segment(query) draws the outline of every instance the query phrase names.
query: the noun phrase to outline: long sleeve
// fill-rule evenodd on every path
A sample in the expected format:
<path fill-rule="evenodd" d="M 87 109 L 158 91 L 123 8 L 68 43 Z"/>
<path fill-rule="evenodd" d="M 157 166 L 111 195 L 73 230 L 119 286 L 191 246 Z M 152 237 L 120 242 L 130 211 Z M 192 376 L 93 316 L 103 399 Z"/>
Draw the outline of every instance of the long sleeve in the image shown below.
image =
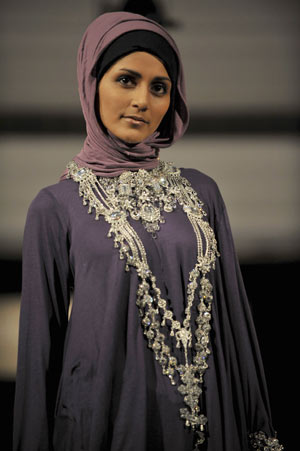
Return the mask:
<path fill-rule="evenodd" d="M 258 449 L 269 451 L 282 451 L 283 447 L 278 442 L 272 423 L 267 386 L 265 378 L 263 365 L 251 310 L 245 289 L 235 248 L 225 204 L 217 185 L 210 177 L 194 169 L 185 169 L 181 172 L 189 181 L 203 203 L 207 215 L 207 219 L 215 234 L 219 255 L 216 260 L 215 270 L 211 271 L 210 275 L 213 291 L 210 338 L 211 354 L 208 359 L 208 367 L 205 374 L 205 395 L 202 400 L 207 416 L 208 451 L 242 451 Z"/>
<path fill-rule="evenodd" d="M 221 200 L 222 214 L 216 225 L 217 239 L 220 255 L 217 264 L 215 275 L 216 279 L 215 288 L 215 347 L 214 352 L 218 354 L 217 362 L 222 362 L 223 368 L 223 380 L 219 383 L 227 386 L 231 392 L 234 414 L 243 449 L 247 449 L 247 440 L 249 449 L 282 449 L 274 437 L 275 433 L 272 424 L 268 395 L 261 356 L 251 312 L 237 259 L 226 209 Z M 257 435 L 258 431 L 263 431 L 266 437 L 261 433 Z M 271 444 L 278 447 L 271 448 Z M 265 446 L 265 448 L 258 447 L 258 445 Z"/>
<path fill-rule="evenodd" d="M 68 256 L 68 242 L 67 223 L 64 217 L 62 209 L 53 195 L 44 189 L 38 195 L 32 203 L 29 209 L 25 228 L 23 246 L 23 269 L 22 292 L 19 332 L 19 343 L 14 414 L 14 440 L 13 447 L 14 451 L 47 451 L 51 449 L 52 424 L 57 390 L 61 369 L 64 341 L 68 319 L 69 288 L 70 274 Z"/>

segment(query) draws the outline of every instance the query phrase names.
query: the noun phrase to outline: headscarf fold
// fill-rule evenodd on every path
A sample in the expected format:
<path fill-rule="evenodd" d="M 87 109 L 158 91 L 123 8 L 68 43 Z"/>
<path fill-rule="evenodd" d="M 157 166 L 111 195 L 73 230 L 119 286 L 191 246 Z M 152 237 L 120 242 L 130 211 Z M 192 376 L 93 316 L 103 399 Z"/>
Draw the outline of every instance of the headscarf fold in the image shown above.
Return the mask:
<path fill-rule="evenodd" d="M 159 148 L 168 147 L 183 135 L 188 125 L 189 115 L 186 103 L 185 87 L 183 69 L 178 49 L 174 41 L 164 28 L 155 22 L 145 17 L 135 14 L 123 12 L 116 12 L 103 14 L 94 20 L 88 27 L 82 38 L 78 51 L 77 64 L 78 89 L 83 113 L 85 118 L 87 135 L 82 150 L 72 159 L 81 167 L 88 167 L 98 176 L 106 176 L 111 177 L 119 175 L 126 170 L 151 169 L 158 165 Z M 174 96 L 174 102 L 171 106 L 174 110 L 170 116 L 173 122 L 169 128 L 170 132 L 163 136 L 157 131 L 141 142 L 133 145 L 124 142 L 108 131 L 106 132 L 99 124 L 95 110 L 95 98 L 98 84 L 96 68 L 105 49 L 109 53 L 109 47 L 112 42 L 122 35 L 135 30 L 147 30 L 164 38 L 173 50 L 178 60 L 177 79 Z M 67 172 L 64 172 L 62 179 L 66 178 Z M 174 74 L 169 74 L 173 78 Z"/>

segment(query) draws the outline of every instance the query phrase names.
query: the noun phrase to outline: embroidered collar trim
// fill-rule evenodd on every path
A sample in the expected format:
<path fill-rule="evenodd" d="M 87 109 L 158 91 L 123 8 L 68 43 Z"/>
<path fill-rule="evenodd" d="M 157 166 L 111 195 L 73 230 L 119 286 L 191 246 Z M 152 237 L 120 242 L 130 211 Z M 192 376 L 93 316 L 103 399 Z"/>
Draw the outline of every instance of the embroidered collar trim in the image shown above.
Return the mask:
<path fill-rule="evenodd" d="M 96 221 L 102 216 L 110 225 L 108 236 L 114 238 L 114 246 L 119 249 L 120 258 L 125 260 L 125 270 L 129 271 L 130 267 L 136 268 L 139 280 L 136 302 L 141 319 L 144 334 L 147 339 L 149 348 L 153 350 L 156 360 L 162 368 L 162 373 L 168 377 L 172 385 L 176 386 L 184 401 L 186 407 L 180 408 L 180 415 L 186 425 L 194 430 L 196 435 L 196 449 L 205 441 L 206 417 L 200 410 L 200 402 L 204 373 L 208 366 L 207 361 L 210 353 L 209 341 L 212 295 L 212 286 L 207 276 L 210 271 L 215 268 L 215 261 L 219 255 L 213 230 L 205 218 L 206 214 L 202 207 L 202 203 L 188 181 L 180 175 L 180 170 L 166 162 L 161 162 L 157 168 L 147 171 L 142 169 L 135 172 L 127 171 L 115 178 L 96 177 L 90 169 L 80 167 L 73 161 L 68 164 L 68 177 L 79 183 L 79 194 L 83 199 L 83 204 L 88 206 L 88 213 L 94 211 Z M 155 237 L 164 221 L 163 211 L 169 213 L 178 207 L 183 209 L 193 228 L 197 239 L 197 260 L 194 267 L 190 273 L 187 288 L 187 302 L 183 322 L 176 320 L 169 302 L 161 297 L 161 292 L 156 283 L 156 279 L 149 266 L 144 245 L 128 219 L 140 220 L 148 232 Z M 197 309 L 196 328 L 193 338 L 191 310 L 197 299 Z M 178 359 L 178 350 L 175 357 L 175 348 L 180 351 L 182 357 Z"/>

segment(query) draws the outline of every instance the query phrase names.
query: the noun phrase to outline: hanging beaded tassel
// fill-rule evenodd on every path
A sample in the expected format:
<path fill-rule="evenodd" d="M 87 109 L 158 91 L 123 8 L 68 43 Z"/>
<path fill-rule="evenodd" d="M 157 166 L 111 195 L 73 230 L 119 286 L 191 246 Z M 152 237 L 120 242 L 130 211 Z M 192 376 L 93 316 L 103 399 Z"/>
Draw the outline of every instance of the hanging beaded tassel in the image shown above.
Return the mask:
<path fill-rule="evenodd" d="M 125 171 L 119 177 L 109 178 L 103 177 L 97 178 L 89 169 L 79 168 L 73 160 L 68 166 L 68 177 L 79 183 L 79 193 L 90 214 L 94 209 L 96 221 L 102 216 L 111 225 L 108 236 L 114 238 L 114 247 L 119 248 L 120 258 L 125 260 L 125 270 L 135 267 L 139 278 L 136 303 L 138 308 L 144 333 L 157 361 L 172 385 L 176 386 L 186 405 L 180 409 L 180 415 L 187 427 L 191 427 L 195 433 L 195 451 L 205 442 L 207 419 L 199 407 L 205 370 L 208 368 L 210 323 L 211 317 L 212 287 L 206 275 L 215 267 L 215 260 L 219 255 L 213 230 L 204 218 L 206 214 L 202 208 L 202 203 L 188 181 L 180 175 L 180 171 L 169 163 L 161 162 L 157 168 L 150 171 L 140 170 L 136 172 Z M 190 274 L 187 289 L 187 302 L 183 324 L 176 320 L 166 300 L 161 297 L 161 291 L 156 285 L 156 279 L 149 268 L 146 252 L 142 242 L 128 221 L 128 217 L 141 221 L 145 228 L 154 238 L 165 220 L 162 212 L 172 212 L 178 204 L 182 207 L 194 230 L 197 240 L 197 260 Z M 249 434 L 249 444 L 254 450 L 281 451 L 285 448 L 279 443 L 276 437 L 268 437 L 263 431 Z M 195 301 L 197 288 L 198 300 L 194 347 L 191 325 L 191 309 Z M 173 353 L 170 346 L 166 344 L 166 339 L 175 341 L 177 349 L 182 350 L 184 358 L 181 363 Z"/>
<path fill-rule="evenodd" d="M 199 408 L 204 373 L 208 366 L 207 361 L 210 353 L 209 341 L 212 295 L 212 286 L 206 275 L 215 267 L 215 260 L 218 255 L 216 242 L 213 231 L 207 221 L 204 220 L 205 214 L 201 202 L 187 180 L 180 176 L 180 171 L 168 163 L 161 162 L 158 168 L 150 171 L 124 172 L 121 176 L 112 178 L 97 177 L 88 169 L 79 167 L 72 161 L 68 166 L 69 176 L 79 183 L 79 193 L 83 198 L 83 203 L 89 206 L 90 214 L 94 208 L 97 221 L 101 215 L 110 225 L 108 236 L 113 237 L 115 247 L 119 248 L 120 258 L 125 260 L 125 269 L 135 268 L 139 278 L 136 303 L 140 314 L 144 334 L 162 370 L 183 397 L 185 407 L 180 409 L 180 415 L 186 426 L 192 428 L 196 435 L 196 450 L 205 440 L 205 429 L 208 420 Z M 141 221 L 148 232 L 155 236 L 164 220 L 162 211 L 171 212 L 176 208 L 177 204 L 181 205 L 195 232 L 197 243 L 197 260 L 190 274 L 187 289 L 187 304 L 182 324 L 176 319 L 166 300 L 161 297 L 161 292 L 156 283 L 156 279 L 149 267 L 146 252 L 142 242 L 128 221 L 128 216 Z M 197 288 L 198 301 L 194 347 L 191 324 L 191 309 L 195 301 Z M 166 341 L 173 340 L 176 348 L 183 353 L 183 361 L 179 362 Z"/>

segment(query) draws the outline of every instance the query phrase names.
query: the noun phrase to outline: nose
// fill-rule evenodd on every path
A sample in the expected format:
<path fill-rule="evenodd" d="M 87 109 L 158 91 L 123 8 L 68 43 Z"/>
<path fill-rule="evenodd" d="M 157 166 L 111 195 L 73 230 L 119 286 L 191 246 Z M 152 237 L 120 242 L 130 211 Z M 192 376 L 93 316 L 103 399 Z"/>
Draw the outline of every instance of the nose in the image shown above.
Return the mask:
<path fill-rule="evenodd" d="M 145 86 L 139 86 L 134 90 L 134 94 L 132 100 L 132 106 L 136 108 L 140 111 L 142 112 L 147 110 L 148 108 L 148 94 L 149 96 L 148 88 Z"/>

